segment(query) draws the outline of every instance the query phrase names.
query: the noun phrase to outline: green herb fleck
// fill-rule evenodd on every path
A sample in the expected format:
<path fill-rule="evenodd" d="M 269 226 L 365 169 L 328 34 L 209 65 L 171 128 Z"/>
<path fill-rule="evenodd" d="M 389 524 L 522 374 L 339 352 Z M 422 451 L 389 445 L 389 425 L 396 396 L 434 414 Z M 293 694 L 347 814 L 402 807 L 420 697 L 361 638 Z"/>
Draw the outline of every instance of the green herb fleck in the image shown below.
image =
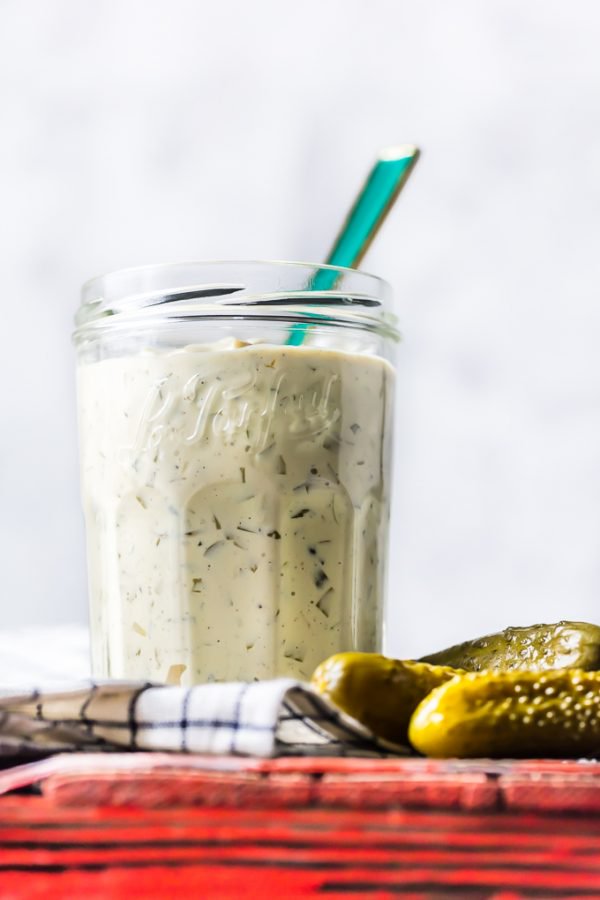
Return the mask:
<path fill-rule="evenodd" d="M 323 569 L 319 568 L 315 573 L 314 578 L 314 583 L 317 588 L 321 587 L 328 581 L 328 577 Z"/>
<path fill-rule="evenodd" d="M 295 519 L 302 518 L 307 514 L 311 512 L 312 511 L 308 508 L 302 508 L 297 512 L 290 517 L 291 519 Z"/>

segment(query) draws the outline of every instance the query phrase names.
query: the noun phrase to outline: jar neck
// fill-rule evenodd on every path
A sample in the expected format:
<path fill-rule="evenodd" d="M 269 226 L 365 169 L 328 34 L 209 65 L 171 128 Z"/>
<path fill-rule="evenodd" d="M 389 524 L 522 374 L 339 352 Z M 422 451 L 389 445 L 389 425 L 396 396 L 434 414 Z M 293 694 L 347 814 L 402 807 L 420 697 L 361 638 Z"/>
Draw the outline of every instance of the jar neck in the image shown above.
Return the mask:
<path fill-rule="evenodd" d="M 81 305 L 76 318 L 75 340 L 120 327 L 144 327 L 160 322 L 238 319 L 287 323 L 291 326 L 355 328 L 375 332 L 395 340 L 399 337 L 391 310 L 391 290 L 386 282 L 374 276 L 356 270 L 305 263 L 263 262 L 232 262 L 179 263 L 119 271 L 93 280 L 84 285 Z"/>

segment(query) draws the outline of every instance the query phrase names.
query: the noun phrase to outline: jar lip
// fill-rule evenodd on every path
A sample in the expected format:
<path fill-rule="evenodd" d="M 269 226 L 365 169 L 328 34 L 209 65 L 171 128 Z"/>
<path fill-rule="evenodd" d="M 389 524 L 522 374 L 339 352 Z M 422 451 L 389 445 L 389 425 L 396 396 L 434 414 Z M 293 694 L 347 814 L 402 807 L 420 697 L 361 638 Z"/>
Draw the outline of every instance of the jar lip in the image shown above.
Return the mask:
<path fill-rule="evenodd" d="M 113 271 L 86 281 L 82 287 L 81 304 L 75 318 L 75 338 L 88 331 L 129 324 L 133 325 L 159 317 L 180 319 L 253 315 L 260 311 L 264 317 L 266 306 L 272 318 L 317 316 L 342 324 L 394 331 L 395 319 L 390 310 L 392 293 L 390 285 L 384 279 L 361 270 L 310 262 L 279 260 L 207 260 L 144 265 Z"/>
<path fill-rule="evenodd" d="M 149 274 L 153 272 L 181 269 L 193 266 L 251 266 L 262 265 L 292 268 L 306 268 L 352 274 L 380 285 L 387 291 L 391 291 L 391 284 L 380 276 L 361 269 L 352 269 L 347 266 L 332 266 L 327 263 L 317 263 L 306 260 L 292 259 L 191 259 L 178 262 L 154 263 L 148 263 L 138 266 L 127 266 L 122 269 L 111 269 L 101 275 L 95 275 L 85 281 L 81 287 L 81 304 L 88 302 L 88 296 L 94 292 L 96 288 L 110 280 L 120 277 Z"/>

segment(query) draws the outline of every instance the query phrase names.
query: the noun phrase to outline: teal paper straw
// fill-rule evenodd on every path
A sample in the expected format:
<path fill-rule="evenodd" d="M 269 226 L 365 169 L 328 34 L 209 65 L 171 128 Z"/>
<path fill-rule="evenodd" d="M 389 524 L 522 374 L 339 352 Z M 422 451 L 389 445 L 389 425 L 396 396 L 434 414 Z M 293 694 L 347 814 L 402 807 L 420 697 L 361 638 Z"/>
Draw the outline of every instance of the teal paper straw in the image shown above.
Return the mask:
<path fill-rule="evenodd" d="M 326 260 L 327 265 L 356 268 L 364 256 L 409 176 L 419 156 L 419 150 L 413 144 L 382 150 L 354 204 Z M 334 270 L 320 269 L 310 283 L 309 290 L 316 292 L 332 290 L 340 274 Z M 287 345 L 301 346 L 309 326 L 305 323 L 295 323 L 290 330 Z"/>

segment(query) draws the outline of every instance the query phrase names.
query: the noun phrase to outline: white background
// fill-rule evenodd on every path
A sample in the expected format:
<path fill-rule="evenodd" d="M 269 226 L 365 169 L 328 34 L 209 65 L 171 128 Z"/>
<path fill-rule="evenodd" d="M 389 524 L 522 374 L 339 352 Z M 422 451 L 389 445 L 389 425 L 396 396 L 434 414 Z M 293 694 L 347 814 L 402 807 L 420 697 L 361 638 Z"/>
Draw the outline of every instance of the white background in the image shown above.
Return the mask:
<path fill-rule="evenodd" d="M 408 655 L 509 624 L 572 618 L 600 619 L 600 8 L 600 3 L 580 0 L 335 0 L 208 2 L 185 0 L 0 0 L 0 226 L 2 309 L 0 486 L 1 626 L 86 621 L 83 522 L 79 507 L 71 324 L 82 280 L 110 269 L 153 262 L 229 257 L 322 259 L 377 147 L 412 140 L 424 149 L 423 158 L 364 266 L 393 282 L 405 338 L 399 369 L 397 461 L 392 539 L 388 650 Z"/>

